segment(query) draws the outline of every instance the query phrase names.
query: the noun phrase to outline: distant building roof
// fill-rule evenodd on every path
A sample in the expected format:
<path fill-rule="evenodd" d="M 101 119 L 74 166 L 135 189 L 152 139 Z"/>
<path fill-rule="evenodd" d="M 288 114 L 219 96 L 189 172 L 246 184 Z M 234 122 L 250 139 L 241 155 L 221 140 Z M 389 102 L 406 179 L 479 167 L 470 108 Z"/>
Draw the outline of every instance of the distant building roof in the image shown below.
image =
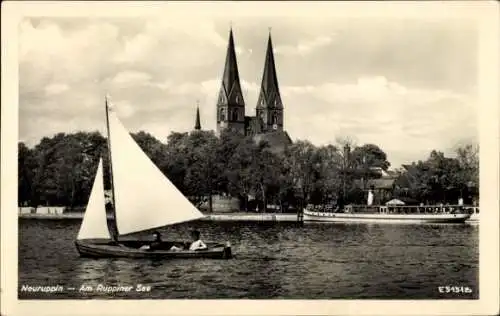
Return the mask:
<path fill-rule="evenodd" d="M 396 171 L 392 170 L 385 170 L 380 167 L 370 167 L 370 170 L 374 171 L 380 174 L 382 178 L 398 177 L 398 173 Z"/>
<path fill-rule="evenodd" d="M 412 164 L 403 164 L 402 166 L 405 171 L 410 172 L 415 171 L 416 169 L 416 165 Z"/>
<path fill-rule="evenodd" d="M 385 171 L 388 177 L 398 177 L 399 175 L 399 173 L 397 171 L 393 170 L 387 170 Z"/>
<path fill-rule="evenodd" d="M 367 181 L 365 181 L 365 187 L 368 189 L 372 188 L 377 189 L 392 189 L 395 183 L 396 179 L 397 178 L 381 178 L 377 179 L 370 179 Z M 360 180 L 355 180 L 355 185 L 359 188 L 363 188 L 363 182 Z"/>

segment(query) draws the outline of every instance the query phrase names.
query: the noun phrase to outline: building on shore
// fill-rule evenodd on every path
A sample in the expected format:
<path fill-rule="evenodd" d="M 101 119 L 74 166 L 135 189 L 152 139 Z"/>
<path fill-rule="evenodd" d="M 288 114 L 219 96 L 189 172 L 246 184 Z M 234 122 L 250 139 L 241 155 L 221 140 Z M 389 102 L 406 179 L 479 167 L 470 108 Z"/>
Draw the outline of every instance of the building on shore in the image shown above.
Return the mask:
<path fill-rule="evenodd" d="M 360 189 L 364 191 L 371 192 L 373 195 L 373 204 L 383 204 L 388 201 L 392 199 L 395 191 L 397 187 L 397 181 L 400 175 L 392 171 L 384 170 L 379 167 L 373 167 L 369 169 L 375 174 L 379 174 L 377 178 L 363 179 L 355 180 L 355 186 Z"/>

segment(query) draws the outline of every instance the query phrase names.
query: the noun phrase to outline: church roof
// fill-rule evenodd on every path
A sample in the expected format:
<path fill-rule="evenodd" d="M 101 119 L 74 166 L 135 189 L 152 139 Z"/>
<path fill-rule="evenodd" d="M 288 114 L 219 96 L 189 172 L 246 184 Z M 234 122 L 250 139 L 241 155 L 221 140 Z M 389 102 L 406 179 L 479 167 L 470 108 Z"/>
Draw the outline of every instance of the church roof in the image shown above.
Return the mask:
<path fill-rule="evenodd" d="M 253 138 L 256 143 L 263 141 L 265 141 L 269 143 L 272 152 L 282 152 L 285 148 L 287 146 L 292 144 L 292 140 L 286 131 L 276 131 L 270 132 L 260 134 L 256 134 Z"/>
<path fill-rule="evenodd" d="M 257 131 L 255 132 L 261 131 L 263 124 L 263 122 L 261 118 L 260 117 L 252 116 L 245 116 L 245 126 L 249 127 L 253 130 L 251 131 Z"/>
<path fill-rule="evenodd" d="M 261 90 L 258 101 L 257 107 L 273 107 L 282 108 L 282 104 L 277 76 L 273 51 L 273 47 L 272 43 L 271 34 L 269 34 L 268 42 L 263 73 L 261 85 Z"/>

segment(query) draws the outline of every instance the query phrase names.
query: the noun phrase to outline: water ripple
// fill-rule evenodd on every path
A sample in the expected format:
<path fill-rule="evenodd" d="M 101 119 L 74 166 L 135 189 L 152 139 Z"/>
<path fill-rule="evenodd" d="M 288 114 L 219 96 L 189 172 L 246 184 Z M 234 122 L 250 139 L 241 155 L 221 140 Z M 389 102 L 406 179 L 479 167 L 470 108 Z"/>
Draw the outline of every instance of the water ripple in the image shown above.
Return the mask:
<path fill-rule="evenodd" d="M 132 298 L 146 298 L 169 299 L 190 298 L 315 299 L 356 298 L 387 299 L 448 298 L 437 293 L 436 288 L 443 284 L 454 284 L 471 287 L 474 291 L 467 298 L 478 298 L 478 227 L 465 225 L 364 225 L 358 224 L 336 225 L 300 225 L 281 223 L 221 223 L 199 222 L 175 225 L 162 233 L 172 239 L 189 238 L 189 231 L 194 228 L 202 231 L 204 240 L 231 240 L 236 258 L 232 260 L 174 260 L 90 259 L 80 258 L 74 248 L 73 239 L 78 230 L 78 221 L 52 221 L 20 220 L 19 257 L 19 283 L 35 285 L 53 282 L 78 287 L 82 284 L 130 285 L 134 286 L 139 283 L 152 286 L 152 291 L 146 295 L 133 291 L 112 295 L 97 292 L 85 293 L 74 292 L 50 296 L 20 292 L 20 297 L 25 299 L 76 298 L 91 299 Z"/>

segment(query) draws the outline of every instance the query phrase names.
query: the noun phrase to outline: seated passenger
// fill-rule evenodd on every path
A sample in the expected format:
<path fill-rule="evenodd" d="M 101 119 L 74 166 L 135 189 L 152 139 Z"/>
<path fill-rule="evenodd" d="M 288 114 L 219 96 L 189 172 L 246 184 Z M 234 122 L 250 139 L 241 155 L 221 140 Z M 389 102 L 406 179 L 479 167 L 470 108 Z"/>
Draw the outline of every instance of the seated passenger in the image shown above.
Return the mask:
<path fill-rule="evenodd" d="M 144 245 L 139 248 L 139 249 L 144 250 L 155 250 L 160 249 L 162 242 L 161 238 L 161 234 L 157 231 L 153 232 L 153 241 L 148 245 Z"/>
<path fill-rule="evenodd" d="M 194 251 L 198 250 L 202 250 L 207 249 L 207 247 L 205 243 L 200 239 L 200 232 L 195 230 L 195 231 L 192 232 L 192 240 L 193 240 L 189 248 L 189 250 Z"/>

